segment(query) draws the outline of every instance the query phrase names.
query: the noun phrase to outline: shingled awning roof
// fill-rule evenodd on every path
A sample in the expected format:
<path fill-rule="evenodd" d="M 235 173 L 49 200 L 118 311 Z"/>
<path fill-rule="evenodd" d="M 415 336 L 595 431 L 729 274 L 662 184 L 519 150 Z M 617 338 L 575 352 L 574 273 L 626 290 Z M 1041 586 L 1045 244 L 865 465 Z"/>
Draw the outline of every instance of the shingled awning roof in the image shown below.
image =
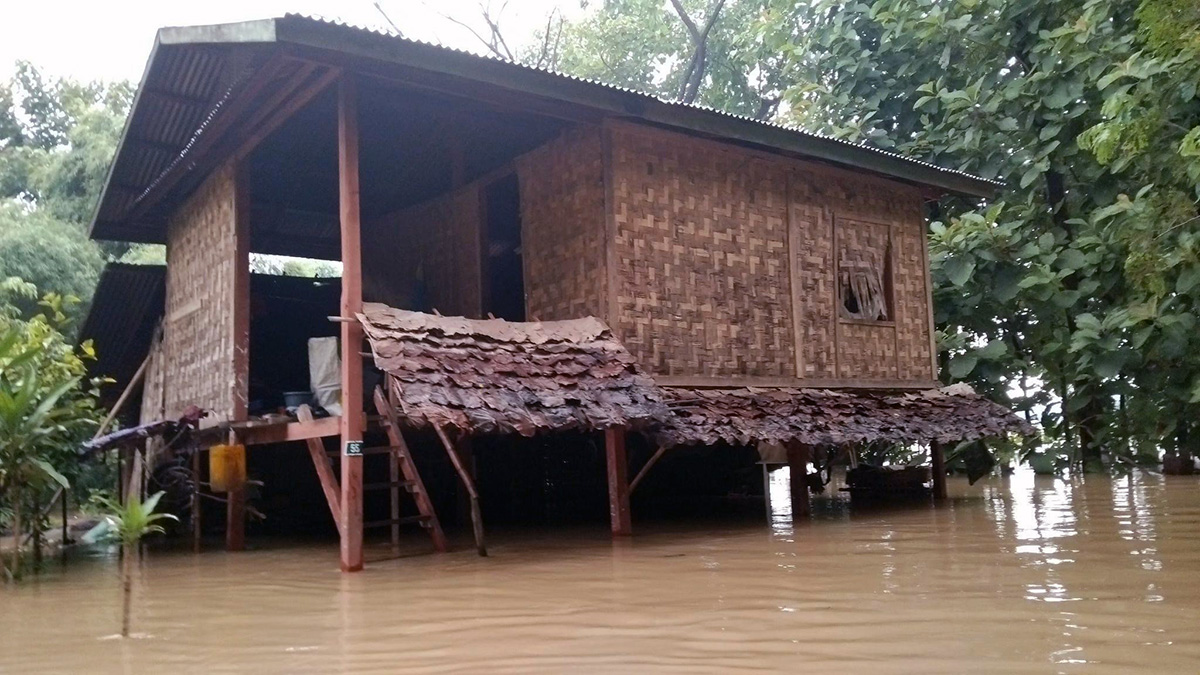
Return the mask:
<path fill-rule="evenodd" d="M 956 441 L 1034 432 L 1033 428 L 1006 408 L 982 397 L 965 385 L 955 385 L 941 389 L 912 392 L 862 392 L 788 388 L 735 388 L 703 389 L 664 387 L 665 399 L 673 414 L 670 423 L 658 434 L 661 442 L 668 445 L 769 442 L 781 444 L 792 441 L 814 445 L 838 445 L 846 443 L 882 441 L 903 442 Z"/>
<path fill-rule="evenodd" d="M 592 317 L 565 321 L 517 322 L 446 317 L 395 309 L 379 304 L 367 304 L 359 317 L 371 346 L 377 367 L 392 376 L 402 422 L 418 427 L 451 426 L 468 433 L 515 433 L 527 436 L 543 431 L 579 429 L 589 430 L 620 426 L 636 428 L 665 419 L 667 412 L 658 386 L 637 368 L 634 359 L 601 320 Z"/>

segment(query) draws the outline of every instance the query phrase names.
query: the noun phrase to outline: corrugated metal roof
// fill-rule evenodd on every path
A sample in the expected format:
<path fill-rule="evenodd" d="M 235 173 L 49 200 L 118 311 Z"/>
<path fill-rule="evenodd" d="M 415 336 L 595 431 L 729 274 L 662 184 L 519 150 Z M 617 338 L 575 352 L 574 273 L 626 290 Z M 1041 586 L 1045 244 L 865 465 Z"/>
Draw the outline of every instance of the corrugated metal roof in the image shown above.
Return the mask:
<path fill-rule="evenodd" d="M 290 13 L 284 17 L 233 24 L 160 29 L 92 222 L 92 237 L 161 243 L 162 218 L 143 208 L 145 222 L 129 222 L 138 203 L 160 198 L 153 189 L 173 167 L 189 168 L 187 151 L 228 100 L 235 99 L 251 74 L 284 44 L 309 51 L 308 58 L 327 58 L 331 55 L 444 76 L 446 82 L 477 82 L 609 116 L 632 119 L 887 176 L 902 181 L 975 196 L 990 196 L 1001 183 L 866 145 L 701 106 L 676 102 L 611 84 L 399 36 L 385 31 Z M 471 95 L 471 88 L 460 83 L 463 95 Z"/>
<path fill-rule="evenodd" d="M 148 353 L 155 326 L 163 313 L 166 266 L 109 263 L 102 272 L 87 316 L 80 330 L 79 341 L 93 340 L 98 359 L 89 365 L 89 374 L 94 377 L 111 377 L 116 383 L 104 389 L 105 398 L 115 397 L 124 389 Z"/>
<path fill-rule="evenodd" d="M 504 64 L 530 71 L 542 73 L 567 80 L 607 89 L 624 94 L 641 97 L 669 106 L 700 111 L 730 119 L 794 133 L 799 135 L 841 144 L 848 147 L 890 157 L 938 171 L 985 182 L 997 187 L 1004 186 L 1003 182 L 984 178 L 956 169 L 951 169 L 863 143 L 856 143 L 806 129 L 728 112 L 710 106 L 694 103 L 684 103 L 630 88 L 612 84 L 597 79 L 581 77 L 547 67 L 539 67 L 508 60 L 492 54 L 473 52 L 426 41 L 403 37 L 390 30 L 356 24 L 322 16 L 290 13 L 285 15 L 285 19 L 312 21 L 360 32 L 382 36 L 392 39 L 443 51 Z"/>

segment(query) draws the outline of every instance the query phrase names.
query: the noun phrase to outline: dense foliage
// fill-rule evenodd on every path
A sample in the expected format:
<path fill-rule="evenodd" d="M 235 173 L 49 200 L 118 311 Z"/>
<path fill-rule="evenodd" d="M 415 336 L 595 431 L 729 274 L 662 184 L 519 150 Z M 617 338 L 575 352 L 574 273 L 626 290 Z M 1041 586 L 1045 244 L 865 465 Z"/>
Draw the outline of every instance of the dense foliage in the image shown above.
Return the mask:
<path fill-rule="evenodd" d="M 100 412 L 97 405 L 98 381 L 86 379 L 87 360 L 93 357 L 90 344 L 75 346 L 65 338 L 59 328 L 67 319 L 61 298 L 49 294 L 41 303 L 39 313 L 28 319 L 16 318 L 11 309 L 0 317 L 0 507 L 7 515 L 3 523 L 18 542 L 26 531 L 42 526 L 38 505 L 48 505 L 53 491 L 70 487 L 70 480 L 85 470 L 77 461 L 75 449 L 95 428 Z M 27 295 L 34 292 L 27 283 L 9 279 L 0 288 L 0 293 Z M 7 571 L 14 576 L 20 573 L 19 547 L 14 545 Z"/>
<path fill-rule="evenodd" d="M 1200 441 L 1200 337 L 1195 318 L 1200 295 L 1200 98 L 1200 10 L 1192 0 L 888 0 L 852 1 L 730 0 L 710 36 L 711 62 L 698 102 L 748 115 L 774 111 L 774 118 L 1005 181 L 999 199 L 987 205 L 950 197 L 933 206 L 932 250 L 944 380 L 964 380 L 1039 422 L 1062 456 L 1094 468 L 1104 462 L 1138 462 L 1166 452 L 1195 453 Z M 675 97 L 678 72 L 691 48 L 670 8 L 653 0 L 609 0 L 566 29 L 561 68 Z"/>
<path fill-rule="evenodd" d="M 34 284 L 40 291 L 81 298 L 86 306 L 107 253 L 86 237 L 86 228 L 113 154 L 131 100 L 132 88 L 126 81 L 111 85 L 48 78 L 28 63 L 18 63 L 14 78 L 0 89 L 0 278 L 17 277 Z M 121 253 L 123 247 L 112 247 L 107 254 Z"/>

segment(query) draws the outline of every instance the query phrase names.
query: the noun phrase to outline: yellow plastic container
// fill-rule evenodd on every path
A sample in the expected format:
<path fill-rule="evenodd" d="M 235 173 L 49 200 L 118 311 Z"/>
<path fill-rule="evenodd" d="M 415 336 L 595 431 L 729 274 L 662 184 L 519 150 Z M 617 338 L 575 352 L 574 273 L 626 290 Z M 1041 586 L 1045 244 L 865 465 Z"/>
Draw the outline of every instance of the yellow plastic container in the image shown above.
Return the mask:
<path fill-rule="evenodd" d="M 244 445 L 218 445 L 210 448 L 209 455 L 209 465 L 210 489 L 214 492 L 227 492 L 232 487 L 243 485 L 246 480 L 246 462 Z"/>

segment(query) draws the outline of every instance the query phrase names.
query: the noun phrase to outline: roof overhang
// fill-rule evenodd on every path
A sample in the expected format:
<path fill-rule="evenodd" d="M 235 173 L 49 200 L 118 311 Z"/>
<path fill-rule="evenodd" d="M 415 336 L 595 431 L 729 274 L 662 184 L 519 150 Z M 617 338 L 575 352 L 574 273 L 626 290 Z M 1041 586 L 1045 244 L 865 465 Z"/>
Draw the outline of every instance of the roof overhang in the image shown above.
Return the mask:
<path fill-rule="evenodd" d="M 1002 184 L 879 149 L 701 107 L 666 101 L 643 93 L 545 70 L 327 21 L 290 14 L 284 17 L 218 25 L 163 28 L 159 31 L 89 232 L 93 238 L 159 243 L 165 240 L 163 214 L 151 215 L 148 204 L 171 193 L 152 189 L 166 170 L 184 170 L 197 159 L 184 157 L 206 125 L 224 112 L 220 108 L 245 92 L 248 74 L 281 53 L 357 73 L 470 98 L 504 96 L 505 104 L 585 119 L 616 117 L 869 173 L 943 193 L 989 199 Z"/>

